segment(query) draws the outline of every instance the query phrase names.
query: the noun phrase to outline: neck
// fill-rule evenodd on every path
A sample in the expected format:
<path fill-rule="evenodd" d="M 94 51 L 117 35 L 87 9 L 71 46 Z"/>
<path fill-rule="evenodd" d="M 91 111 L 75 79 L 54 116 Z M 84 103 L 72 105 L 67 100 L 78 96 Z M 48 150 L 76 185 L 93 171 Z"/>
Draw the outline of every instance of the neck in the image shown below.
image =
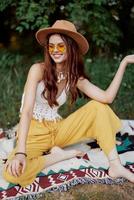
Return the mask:
<path fill-rule="evenodd" d="M 60 72 L 65 70 L 65 67 L 64 63 L 58 63 L 57 62 L 56 67 L 57 72 Z"/>

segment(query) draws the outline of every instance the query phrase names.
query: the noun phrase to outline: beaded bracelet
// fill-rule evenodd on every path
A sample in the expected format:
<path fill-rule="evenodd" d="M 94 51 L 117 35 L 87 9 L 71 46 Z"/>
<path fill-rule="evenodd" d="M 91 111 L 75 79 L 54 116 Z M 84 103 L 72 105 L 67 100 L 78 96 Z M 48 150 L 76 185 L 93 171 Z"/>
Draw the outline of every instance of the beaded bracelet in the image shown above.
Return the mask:
<path fill-rule="evenodd" d="M 23 152 L 16 152 L 15 155 L 20 154 L 25 155 L 23 156 L 27 157 L 27 154 Z"/>

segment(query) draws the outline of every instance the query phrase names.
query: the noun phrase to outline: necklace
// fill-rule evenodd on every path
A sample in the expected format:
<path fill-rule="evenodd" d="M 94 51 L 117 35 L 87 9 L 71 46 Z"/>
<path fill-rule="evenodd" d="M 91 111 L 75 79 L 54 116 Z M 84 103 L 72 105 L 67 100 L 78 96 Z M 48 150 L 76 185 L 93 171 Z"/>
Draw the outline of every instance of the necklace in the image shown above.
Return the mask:
<path fill-rule="evenodd" d="M 57 83 L 60 83 L 61 81 L 66 79 L 68 75 L 68 72 L 57 72 Z"/>

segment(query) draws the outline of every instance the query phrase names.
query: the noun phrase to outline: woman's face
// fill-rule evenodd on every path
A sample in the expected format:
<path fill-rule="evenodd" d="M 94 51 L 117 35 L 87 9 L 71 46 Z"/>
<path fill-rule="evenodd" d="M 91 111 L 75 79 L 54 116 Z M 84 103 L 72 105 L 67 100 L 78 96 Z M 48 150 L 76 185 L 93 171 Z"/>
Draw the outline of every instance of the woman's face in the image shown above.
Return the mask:
<path fill-rule="evenodd" d="M 54 62 L 58 64 L 59 63 L 65 62 L 67 58 L 67 50 L 66 46 L 64 42 L 59 34 L 54 34 L 52 35 L 51 35 L 49 39 L 48 50 L 51 57 L 54 61 Z"/>

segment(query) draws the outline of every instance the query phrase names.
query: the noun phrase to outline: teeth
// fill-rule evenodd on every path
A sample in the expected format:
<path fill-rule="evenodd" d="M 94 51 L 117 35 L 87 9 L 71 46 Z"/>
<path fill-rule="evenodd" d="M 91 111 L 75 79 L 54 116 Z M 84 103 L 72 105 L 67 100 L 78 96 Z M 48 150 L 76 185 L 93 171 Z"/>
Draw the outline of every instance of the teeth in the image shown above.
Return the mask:
<path fill-rule="evenodd" d="M 57 58 L 61 56 L 61 53 L 60 55 L 56 54 L 58 55 L 52 55 Z"/>

